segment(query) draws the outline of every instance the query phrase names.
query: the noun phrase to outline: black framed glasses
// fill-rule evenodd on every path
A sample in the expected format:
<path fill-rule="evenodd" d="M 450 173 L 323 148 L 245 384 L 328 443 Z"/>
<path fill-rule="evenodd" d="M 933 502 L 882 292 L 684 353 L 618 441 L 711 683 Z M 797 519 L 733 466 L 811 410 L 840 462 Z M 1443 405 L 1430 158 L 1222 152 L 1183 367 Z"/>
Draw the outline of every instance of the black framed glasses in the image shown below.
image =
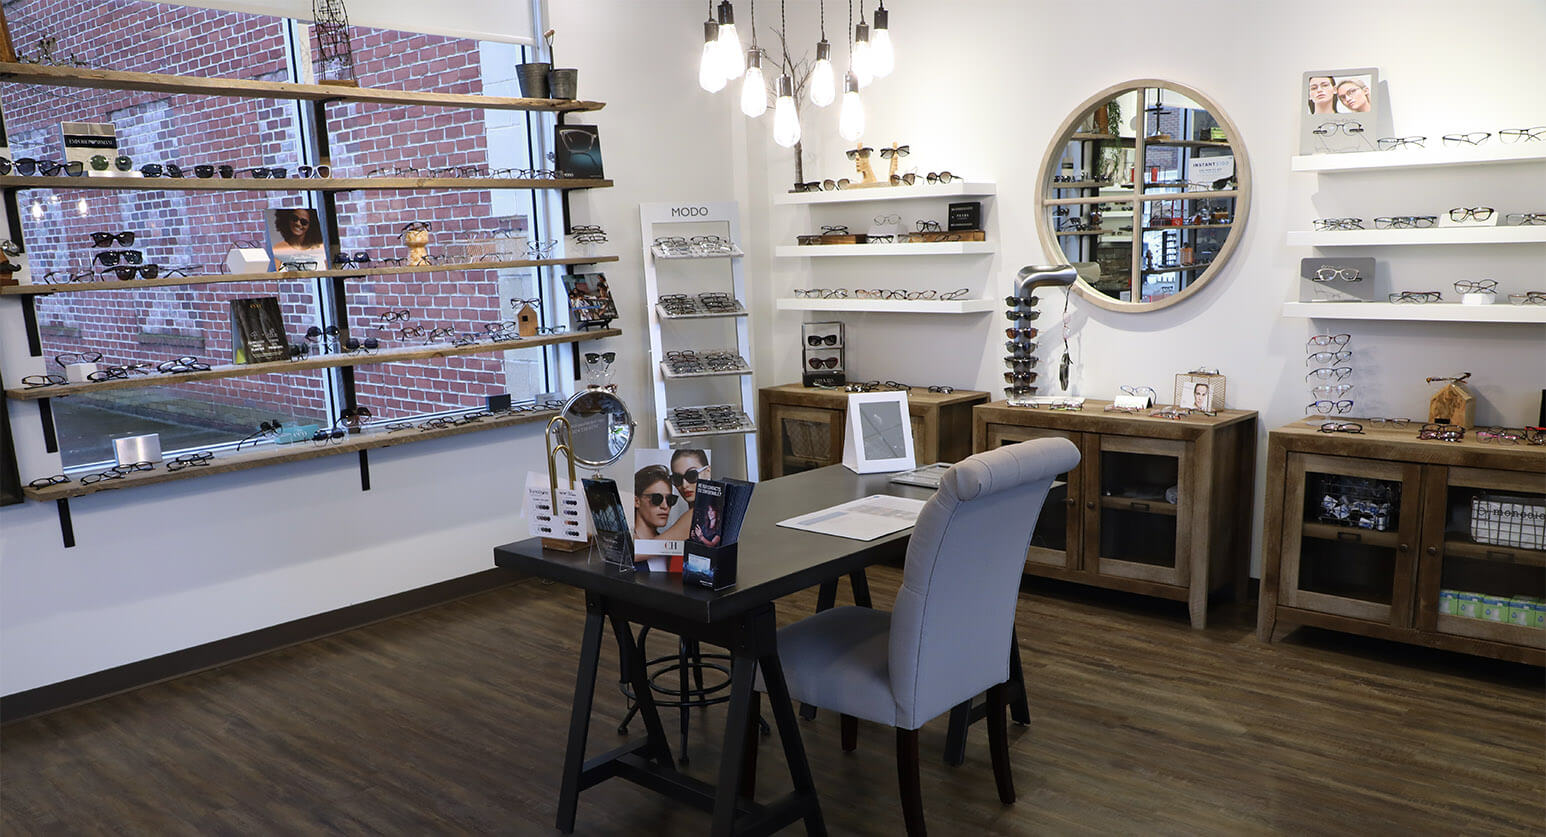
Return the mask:
<path fill-rule="evenodd" d="M 85 176 L 85 165 L 82 161 L 59 162 L 29 158 L 20 158 L 14 161 L 14 168 L 17 173 L 28 176 L 39 174 L 46 177 L 56 176 L 61 174 L 74 177 Z"/>
<path fill-rule="evenodd" d="M 1453 285 L 1456 294 L 1470 294 L 1474 293 L 1489 294 L 1496 294 L 1497 281 L 1493 279 L 1482 279 L 1478 280 L 1464 280 L 1456 281 Z"/>
<path fill-rule="evenodd" d="M 89 233 L 95 248 L 106 248 L 111 247 L 116 243 L 122 246 L 129 246 L 134 243 L 136 236 L 134 232 L 130 231 L 115 233 L 103 231 Z"/>
<path fill-rule="evenodd" d="M 1306 342 L 1307 346 L 1345 346 L 1351 341 L 1351 335 L 1346 333 L 1340 333 L 1338 334 L 1324 334 L 1312 335 Z"/>
<path fill-rule="evenodd" d="M 355 267 L 368 268 L 373 262 L 371 255 L 363 250 L 351 254 L 344 252 L 335 252 L 332 257 L 334 265 L 341 267 Z"/>
<path fill-rule="evenodd" d="M 846 235 L 850 234 L 849 226 L 844 225 L 825 225 L 821 227 L 822 235 Z"/>
<path fill-rule="evenodd" d="M 1430 228 L 1436 225 L 1438 216 L 1390 216 L 1388 217 L 1378 217 L 1374 220 L 1376 229 L 1395 229 Z"/>
<path fill-rule="evenodd" d="M 874 149 L 870 147 L 862 147 L 854 149 L 849 149 L 844 152 L 849 160 L 855 160 L 860 156 L 868 156 L 872 154 Z"/>
<path fill-rule="evenodd" d="M 28 483 L 29 487 L 35 489 L 40 489 L 71 482 L 70 477 L 62 474 L 52 476 L 39 478 L 33 480 Z"/>
<path fill-rule="evenodd" d="M 184 170 L 178 165 L 174 163 L 149 163 L 141 166 L 140 171 L 144 177 L 153 178 L 165 176 L 171 178 L 183 178 L 185 174 Z"/>
<path fill-rule="evenodd" d="M 377 338 L 373 337 L 369 337 L 362 340 L 354 337 L 349 337 L 344 343 L 343 348 L 350 353 L 360 354 L 373 352 L 379 348 L 379 342 Z"/>
<path fill-rule="evenodd" d="M 833 356 L 825 358 L 811 358 L 807 359 L 808 365 L 813 369 L 820 369 L 825 368 L 830 369 L 834 369 L 838 367 L 840 363 L 840 357 Z"/>
<path fill-rule="evenodd" d="M 927 387 L 927 391 L 931 393 L 944 394 L 950 394 L 954 392 L 956 388 L 946 385 L 931 385 Z"/>
<path fill-rule="evenodd" d="M 605 352 L 590 352 L 584 353 L 584 358 L 586 362 L 591 364 L 600 363 L 612 364 L 616 359 L 616 352 L 610 351 Z"/>
<path fill-rule="evenodd" d="M 335 427 L 330 429 L 320 429 L 315 432 L 311 438 L 314 446 L 319 447 L 325 446 L 330 444 L 335 445 L 341 444 L 347 433 L 344 429 Z"/>
<path fill-rule="evenodd" d="M 808 335 L 805 340 L 809 346 L 815 347 L 819 347 L 823 345 L 830 346 L 835 346 L 838 342 L 838 334 L 828 334 L 826 335 Z"/>
<path fill-rule="evenodd" d="M 1332 218 L 1318 219 L 1314 220 L 1314 227 L 1318 231 L 1363 230 L 1363 218 L 1348 218 Z"/>
<path fill-rule="evenodd" d="M 535 309 L 540 309 L 541 301 L 539 298 L 512 298 L 509 301 L 512 308 L 518 311 L 529 306 Z"/>
<path fill-rule="evenodd" d="M 696 468 L 689 468 L 681 473 L 672 473 L 669 478 L 672 485 L 680 489 L 686 484 L 695 484 L 699 481 L 701 470 Z"/>
<path fill-rule="evenodd" d="M 21 379 L 25 389 L 33 389 L 54 386 L 58 386 L 66 384 L 67 380 L 65 376 L 56 374 L 27 375 Z"/>
<path fill-rule="evenodd" d="M 1364 432 L 1364 426 L 1356 422 L 1340 421 L 1327 421 L 1320 424 L 1318 428 L 1318 432 L 1325 433 L 1338 433 L 1361 434 Z"/>
<path fill-rule="evenodd" d="M 158 363 L 156 367 L 159 372 L 167 374 L 179 374 L 191 372 L 210 371 L 211 365 L 194 356 L 180 356 L 176 358 Z"/>
<path fill-rule="evenodd" d="M 1419 430 L 1417 438 L 1421 440 L 1434 440 L 1450 442 L 1460 442 L 1464 440 L 1465 428 L 1458 425 L 1434 423 L 1424 423 Z"/>
<path fill-rule="evenodd" d="M 904 158 L 910 155 L 910 145 L 901 145 L 896 147 L 881 148 L 879 152 L 880 156 L 884 159 L 890 159 L 893 157 Z"/>
<path fill-rule="evenodd" d="M 1391 150 L 1407 148 L 1424 148 L 1427 136 L 1420 136 L 1397 137 L 1384 137 L 1376 140 L 1376 146 L 1378 150 Z"/>
<path fill-rule="evenodd" d="M 1442 143 L 1447 146 L 1474 146 L 1482 144 L 1491 136 L 1491 132 L 1477 131 L 1475 132 L 1446 134 L 1442 136 Z"/>
<path fill-rule="evenodd" d="M 1319 400 L 1312 402 L 1306 406 L 1306 412 L 1312 412 L 1322 414 L 1344 414 L 1350 412 L 1354 402 L 1348 398 L 1341 400 Z"/>
<path fill-rule="evenodd" d="M 356 428 L 373 416 L 372 412 L 368 407 L 361 405 L 346 407 L 341 411 L 335 424 L 339 424 Z"/>
<path fill-rule="evenodd" d="M 221 179 L 229 179 L 235 177 L 235 170 L 233 166 L 228 164 L 196 164 L 193 169 L 196 177 L 206 179 L 215 177 L 217 173 Z"/>
<path fill-rule="evenodd" d="M 100 270 L 101 275 L 112 274 L 119 280 L 126 281 L 134 279 L 137 273 L 142 279 L 156 279 L 160 273 L 159 265 L 153 263 L 136 265 L 132 264 L 126 265 L 118 265 Z"/>
<path fill-rule="evenodd" d="M 165 470 L 169 472 L 175 472 L 192 467 L 206 467 L 214 460 L 214 454 L 208 450 L 180 455 L 165 464 Z"/>
<path fill-rule="evenodd" d="M 1442 298 L 1441 292 L 1433 291 L 1403 291 L 1388 294 L 1388 301 L 1397 304 L 1426 304 L 1440 302 Z"/>
<path fill-rule="evenodd" d="M 283 179 L 288 177 L 288 169 L 281 167 L 255 167 L 247 170 L 247 173 L 250 177 L 258 179 Z"/>
<path fill-rule="evenodd" d="M 1472 220 L 1483 222 L 1489 220 L 1495 211 L 1493 207 L 1478 206 L 1476 207 L 1459 207 L 1448 210 L 1449 217 L 1452 221 L 1461 222 Z"/>
<path fill-rule="evenodd" d="M 93 261 L 105 266 L 117 265 L 121 262 L 128 264 L 141 264 L 144 260 L 143 252 L 136 250 L 103 250 L 94 255 Z"/>
<path fill-rule="evenodd" d="M 66 352 L 55 355 L 54 360 L 56 364 L 62 367 L 80 363 L 98 363 L 102 361 L 104 356 L 101 352 L 87 351 L 85 352 Z"/>
<path fill-rule="evenodd" d="M 921 233 L 934 232 L 941 232 L 941 226 L 939 222 L 933 220 L 921 219 L 915 223 L 916 230 Z"/>
<path fill-rule="evenodd" d="M 1510 144 L 1523 142 L 1546 141 L 1546 125 L 1527 128 L 1504 129 L 1497 131 L 1500 142 Z"/>
<path fill-rule="evenodd" d="M 281 261 L 279 267 L 281 272 L 288 272 L 293 271 L 298 272 L 315 270 L 319 264 L 314 260 L 301 259 Z"/>
<path fill-rule="evenodd" d="M 949 170 L 936 173 L 932 172 L 926 175 L 926 182 L 930 184 L 948 184 L 957 178 Z"/>

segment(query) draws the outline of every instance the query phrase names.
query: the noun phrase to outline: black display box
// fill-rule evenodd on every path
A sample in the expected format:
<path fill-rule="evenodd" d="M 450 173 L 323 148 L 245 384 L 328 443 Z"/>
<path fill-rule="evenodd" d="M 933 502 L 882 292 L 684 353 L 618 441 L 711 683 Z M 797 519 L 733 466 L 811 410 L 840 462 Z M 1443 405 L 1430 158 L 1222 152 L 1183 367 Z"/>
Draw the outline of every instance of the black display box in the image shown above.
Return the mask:
<path fill-rule="evenodd" d="M 982 230 L 982 202 L 962 202 L 948 204 L 947 225 L 948 231 Z"/>
<path fill-rule="evenodd" d="M 696 586 L 718 591 L 734 586 L 737 580 L 738 554 L 738 542 L 716 547 L 707 546 L 689 539 L 685 542 L 686 552 L 683 568 L 683 586 Z"/>

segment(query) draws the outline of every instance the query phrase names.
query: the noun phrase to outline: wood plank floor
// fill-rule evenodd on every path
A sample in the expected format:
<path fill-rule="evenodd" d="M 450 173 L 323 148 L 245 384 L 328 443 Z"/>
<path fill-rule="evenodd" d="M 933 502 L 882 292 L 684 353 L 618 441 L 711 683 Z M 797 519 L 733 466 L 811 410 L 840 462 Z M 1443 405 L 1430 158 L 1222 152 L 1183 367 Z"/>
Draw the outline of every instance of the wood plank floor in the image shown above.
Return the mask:
<path fill-rule="evenodd" d="M 1206 632 L 1190 631 L 1183 606 L 1041 581 L 1027 582 L 1018 618 L 1033 723 L 1009 728 L 1018 804 L 1004 807 L 996 801 L 983 726 L 974 727 L 963 767 L 943 766 L 944 719 L 923 730 L 925 811 L 934 834 L 1540 833 L 1546 826 L 1546 702 L 1541 670 L 1303 629 L 1281 644 L 1260 645 L 1243 608 L 1216 608 Z M 0 831 L 6 834 L 467 833 L 550 834 L 582 618 L 582 597 L 571 589 L 530 582 L 0 729 Z M 826 712 L 802 726 L 829 828 L 833 834 L 900 834 L 892 732 L 862 723 L 857 753 L 840 752 L 836 716 Z M 581 795 L 578 834 L 706 834 L 709 818 L 624 782 L 610 781 Z M 591 738 L 592 753 L 614 745 L 624 701 L 615 689 L 616 648 L 608 639 Z M 688 773 L 713 781 L 724 707 L 694 713 Z M 765 739 L 760 750 L 759 799 L 789 789 L 777 742 Z M 890 606 L 900 571 L 883 566 L 870 572 L 877 604 Z M 816 596 L 811 590 L 780 605 L 782 620 L 810 613 Z M 668 635 L 651 635 L 652 654 L 675 648 Z"/>

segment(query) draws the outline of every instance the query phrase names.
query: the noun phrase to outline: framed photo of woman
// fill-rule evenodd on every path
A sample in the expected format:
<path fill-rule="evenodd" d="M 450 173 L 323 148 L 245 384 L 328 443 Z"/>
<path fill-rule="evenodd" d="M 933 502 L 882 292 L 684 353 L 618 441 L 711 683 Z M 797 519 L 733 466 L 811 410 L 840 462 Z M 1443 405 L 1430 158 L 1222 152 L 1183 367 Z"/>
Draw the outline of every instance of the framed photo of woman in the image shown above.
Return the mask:
<path fill-rule="evenodd" d="M 1377 150 L 1377 140 L 1389 133 L 1383 114 L 1389 112 L 1380 94 L 1378 68 L 1355 68 L 1336 70 L 1314 70 L 1303 73 L 1301 87 L 1301 129 L 1300 152 L 1304 154 L 1341 153 Z"/>

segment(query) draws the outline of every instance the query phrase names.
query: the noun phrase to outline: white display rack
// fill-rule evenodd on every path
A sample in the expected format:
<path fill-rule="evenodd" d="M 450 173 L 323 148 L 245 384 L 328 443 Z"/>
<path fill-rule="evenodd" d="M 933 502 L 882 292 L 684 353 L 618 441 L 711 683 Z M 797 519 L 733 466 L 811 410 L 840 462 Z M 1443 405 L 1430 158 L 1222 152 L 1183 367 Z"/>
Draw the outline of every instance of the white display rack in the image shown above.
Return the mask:
<path fill-rule="evenodd" d="M 996 194 L 996 184 L 991 181 L 975 181 L 954 180 L 947 184 L 917 184 L 910 186 L 892 186 L 842 189 L 834 191 L 823 191 L 775 194 L 774 205 L 807 205 L 890 201 L 920 199 L 989 197 Z"/>
<path fill-rule="evenodd" d="M 752 374 L 752 370 L 743 357 L 737 355 L 740 364 L 738 368 L 720 370 L 706 369 L 702 372 L 688 373 L 678 373 L 672 372 L 667 361 L 660 361 L 660 372 L 666 379 L 683 379 L 746 375 Z M 706 353 L 700 351 L 700 355 Z"/>
<path fill-rule="evenodd" d="M 780 310 L 824 311 L 937 314 L 970 314 L 990 312 L 1002 307 L 1002 301 L 993 299 L 935 300 L 895 300 L 840 298 L 828 299 L 796 297 L 778 299 L 775 306 Z"/>
<path fill-rule="evenodd" d="M 1294 246 L 1338 247 L 1347 246 L 1484 244 L 1507 244 L 1546 243 L 1546 225 L 1527 226 L 1462 226 L 1421 229 L 1307 231 L 1290 231 L 1287 235 L 1287 245 Z"/>
<path fill-rule="evenodd" d="M 776 248 L 776 256 L 782 258 L 799 258 L 853 256 L 925 256 L 991 254 L 997 251 L 996 245 L 992 242 L 950 241 L 946 242 L 835 245 L 783 245 Z"/>
<path fill-rule="evenodd" d="M 1332 154 L 1293 156 L 1291 169 L 1296 172 L 1312 172 L 1326 174 L 1363 171 L 1398 170 L 1421 168 L 1461 167 L 1546 161 L 1546 143 L 1533 142 L 1517 144 L 1490 143 L 1482 146 L 1457 148 L 1410 149 Z M 1436 145 L 1443 141 L 1439 138 L 1429 138 Z"/>
<path fill-rule="evenodd" d="M 746 435 L 748 440 L 748 444 L 754 444 L 755 440 L 752 434 L 756 433 L 757 428 L 748 415 L 743 410 L 737 412 L 736 417 L 739 426 L 732 428 L 716 429 L 712 428 L 700 431 L 683 431 L 677 427 L 673 418 L 667 417 L 663 418 L 668 440 L 676 440 L 702 438 L 719 436 Z M 693 405 L 700 409 L 706 409 L 710 406 L 737 406 L 735 405 Z"/>
<path fill-rule="evenodd" d="M 731 243 L 728 252 L 723 252 L 696 254 L 670 254 L 660 245 L 652 245 L 651 251 L 656 259 L 706 259 L 737 258 L 745 255 L 738 245 Z"/>
<path fill-rule="evenodd" d="M 675 264 L 695 257 L 662 257 L 653 252 L 652 241 L 683 225 L 725 225 L 723 236 L 733 243 L 741 240 L 738 205 L 735 201 L 713 202 L 642 203 L 639 208 L 649 328 L 655 418 L 658 443 L 664 445 L 684 440 L 719 436 L 744 435 L 744 478 L 755 481 L 759 474 L 756 428 L 746 413 L 756 402 L 756 390 L 751 368 L 729 372 L 684 376 L 668 375 L 664 363 L 666 349 L 661 327 L 663 322 L 680 322 L 681 329 L 701 329 L 707 327 L 686 322 L 729 318 L 734 323 L 735 345 L 729 348 L 745 359 L 751 356 L 750 320 L 743 307 L 747 296 L 744 259 L 734 256 L 715 256 L 728 270 L 731 296 L 742 304 L 739 311 L 667 315 L 660 304 L 660 282 L 657 263 Z M 732 430 L 681 433 L 668 422 L 667 413 L 673 405 L 668 394 L 668 382 L 689 379 L 710 379 L 697 383 L 697 387 L 725 387 L 727 383 L 713 383 L 715 377 L 735 380 L 739 402 L 728 405 L 739 411 L 742 427 Z M 732 469 L 722 468 L 716 459 L 716 475 L 734 476 Z M 705 266 L 697 270 L 718 269 Z"/>
<path fill-rule="evenodd" d="M 1385 302 L 1287 302 L 1284 307 L 1284 316 L 1318 319 L 1373 320 L 1431 322 L 1467 322 L 1509 324 L 1546 324 L 1546 305 L 1517 305 L 1500 303 L 1489 305 L 1465 305 L 1456 303 L 1400 304 Z"/>

